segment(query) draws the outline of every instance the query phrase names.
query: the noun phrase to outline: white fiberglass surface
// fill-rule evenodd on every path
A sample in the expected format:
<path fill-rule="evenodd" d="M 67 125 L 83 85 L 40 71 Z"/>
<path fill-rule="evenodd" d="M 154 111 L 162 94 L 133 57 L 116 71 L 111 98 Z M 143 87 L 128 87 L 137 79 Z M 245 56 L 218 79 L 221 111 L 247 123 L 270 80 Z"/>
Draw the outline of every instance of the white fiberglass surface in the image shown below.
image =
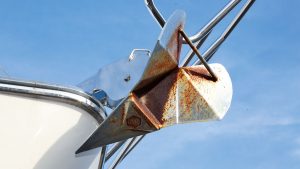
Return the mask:
<path fill-rule="evenodd" d="M 1 137 L 0 142 L 0 146 L 1 150 L 0 155 L 0 168 L 19 169 L 21 168 L 26 169 L 51 169 L 55 168 L 70 169 L 77 169 L 88 168 L 91 164 L 98 156 L 99 150 L 97 149 L 79 155 L 75 155 L 75 151 L 96 128 L 98 125 L 95 119 L 86 112 L 79 108 L 67 104 L 40 99 L 30 98 L 13 95 L 0 94 L 0 104 L 1 108 L 0 115 L 0 133 Z"/>

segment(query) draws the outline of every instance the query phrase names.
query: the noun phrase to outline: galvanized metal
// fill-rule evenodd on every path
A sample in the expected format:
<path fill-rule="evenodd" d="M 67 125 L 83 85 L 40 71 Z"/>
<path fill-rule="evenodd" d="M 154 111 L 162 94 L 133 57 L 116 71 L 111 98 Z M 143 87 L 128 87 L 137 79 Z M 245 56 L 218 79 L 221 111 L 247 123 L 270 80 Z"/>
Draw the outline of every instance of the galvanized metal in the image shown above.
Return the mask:
<path fill-rule="evenodd" d="M 213 64 L 212 69 L 217 72 L 217 76 L 221 76 L 217 80 L 212 77 L 206 66 L 182 67 L 178 68 L 178 63 L 181 44 L 181 32 L 184 22 L 184 13 L 180 11 L 176 11 L 170 18 L 166 24 L 162 32 L 150 58 L 140 81 L 130 93 L 92 135 L 79 149 L 76 153 L 79 153 L 94 148 L 116 142 L 121 140 L 146 134 L 174 124 L 201 121 L 217 120 L 222 119 L 229 107 L 232 95 L 232 90 L 230 77 L 224 67 L 218 64 Z"/>
<path fill-rule="evenodd" d="M 215 26 L 238 4 L 241 0 L 231 0 L 215 17 L 198 32 L 195 34 L 189 37 L 189 40 L 194 43 L 197 42 L 205 37 L 212 29 Z M 166 22 L 164 18 L 156 7 L 153 1 L 154 0 L 145 0 L 146 7 L 148 7 L 148 9 L 152 15 L 154 17 L 161 27 L 165 27 L 164 26 Z M 183 42 L 186 43 L 186 41 Z"/>
<path fill-rule="evenodd" d="M 145 49 L 137 49 L 139 50 L 134 49 L 129 56 L 115 62 L 109 65 L 102 67 L 97 73 L 81 83 L 77 86 L 87 91 L 85 92 L 92 93 L 96 90 L 100 90 L 104 91 L 107 98 L 111 101 L 112 105 L 109 105 L 114 107 L 116 106 L 114 102 L 127 97 L 128 94 L 134 87 L 139 81 L 148 62 L 150 57 L 150 51 Z"/>
<path fill-rule="evenodd" d="M 150 51 L 146 49 L 134 49 L 128 58 L 104 68 L 91 78 L 80 84 L 87 92 L 73 88 L 7 79 L 0 78 L 0 91 L 11 94 L 18 94 L 52 100 L 57 100 L 83 108 L 95 118 L 101 125 L 81 147 L 76 153 L 102 146 L 98 168 L 105 168 L 104 164 L 114 155 L 118 152 L 109 168 L 115 168 L 130 153 L 146 134 L 174 124 L 202 121 L 219 120 L 223 118 L 229 108 L 232 96 L 232 86 L 230 78 L 225 68 L 219 64 L 205 64 L 214 54 L 236 26 L 251 6 L 255 0 L 248 0 L 231 23 L 220 37 L 203 55 L 203 59 L 198 50 L 215 27 L 241 0 L 232 0 L 207 24 L 195 35 L 188 37 L 183 31 L 185 16 L 184 12 L 178 11 L 166 22 L 151 0 L 145 0 L 147 6 L 152 14 L 163 28 L 150 59 Z M 180 51 L 182 43 L 188 43 L 192 49 L 178 67 Z M 195 54 L 199 55 L 204 65 L 193 66 L 187 67 Z M 107 118 L 103 105 L 114 110 Z M 116 142 L 109 151 L 107 151 L 107 145 Z M 199 60 L 194 64 L 200 64 Z M 218 77 L 217 80 L 211 77 Z"/>
<path fill-rule="evenodd" d="M 104 167 L 105 163 L 105 157 L 107 146 L 102 146 L 100 155 L 98 169 L 104 169 L 105 165 Z"/>
<path fill-rule="evenodd" d="M 134 142 L 130 147 L 126 153 L 125 154 L 122 160 L 125 158 L 126 158 L 127 155 L 140 143 L 145 136 L 146 135 L 140 135 L 142 136 L 137 136 L 137 137 Z"/>
<path fill-rule="evenodd" d="M 189 49 L 191 50 L 187 53 L 185 57 L 180 64 L 181 67 L 188 66 L 188 65 L 193 58 L 194 55 L 196 54 L 193 49 Z M 194 44 L 194 46 L 197 48 L 195 49 L 199 49 L 204 43 L 210 34 L 212 32 L 209 32 L 206 36 Z"/>
<path fill-rule="evenodd" d="M 251 7 L 254 4 L 255 0 L 247 0 L 247 1 L 244 5 L 240 10 L 239 12 L 223 33 L 213 44 L 203 55 L 204 59 L 208 61 L 212 58 L 213 54 L 217 51 L 222 44 L 227 38 L 234 29 L 238 24 Z M 200 60 L 198 60 L 193 64 L 195 65 L 200 64 Z"/>
<path fill-rule="evenodd" d="M 212 77 L 214 81 L 217 81 L 217 77 L 213 71 L 207 63 L 206 61 L 201 55 L 198 51 L 198 49 L 194 46 L 185 33 L 181 28 L 179 31 L 180 33 L 186 41 L 187 43 L 193 51 L 198 57 L 201 62 L 205 67 L 208 71 Z"/>
<path fill-rule="evenodd" d="M 101 146 L 109 144 L 136 136 L 146 134 L 152 131 L 158 130 L 159 128 L 158 126 L 159 124 L 153 115 L 147 109 L 143 104 L 141 104 L 137 97 L 132 93 L 128 98 L 124 99 L 124 100 L 114 111 L 99 127 L 91 136 L 75 153 L 78 153 L 95 148 Z"/>
<path fill-rule="evenodd" d="M 232 97 L 232 86 L 230 78 L 225 68 L 219 64 L 202 65 L 187 67 L 195 53 L 201 58 L 201 54 L 197 51 L 202 45 L 215 27 L 241 0 L 232 0 L 207 24 L 197 33 L 188 38 L 183 31 L 181 35 L 186 36 L 184 40 L 180 35 L 180 29 L 183 30 L 185 16 L 182 12 L 178 12 L 166 23 L 164 19 L 155 6 L 152 0 L 145 0 L 147 6 L 151 13 L 163 28 L 162 32 L 150 58 L 142 57 L 144 60 L 139 64 L 138 69 L 145 69 L 143 74 L 135 75 L 132 80 L 130 73 L 126 76 L 122 75 L 124 82 L 132 82 L 130 87 L 126 88 L 125 93 L 129 91 L 129 95 L 124 98 L 125 94 L 114 98 L 120 101 L 105 105 L 115 110 L 112 113 L 80 148 L 76 153 L 88 150 L 99 146 L 117 142 L 107 154 L 105 162 L 123 146 L 123 149 L 119 153 L 109 168 L 115 168 L 132 150 L 144 137 L 147 133 L 158 130 L 158 129 L 176 124 L 200 121 L 219 120 L 223 118 L 229 108 Z M 254 0 L 248 0 L 232 22 L 217 41 L 204 53 L 202 63 L 209 60 L 228 36 L 254 2 Z M 182 43 L 188 43 L 192 49 L 186 56 L 178 68 L 179 54 Z M 133 51 L 129 58 L 129 62 L 134 62 L 135 52 L 139 51 L 144 52 L 143 56 L 149 55 L 150 51 L 137 49 Z M 106 94 L 106 101 L 111 102 L 110 94 Z M 92 89 L 102 89 L 101 84 Z M 108 71 L 104 74 L 114 74 L 119 77 L 117 73 L 112 73 Z M 117 85 L 111 89 L 116 89 L 120 86 Z M 214 72 L 218 79 L 214 79 Z M 137 70 L 136 68 L 131 67 L 132 70 Z M 200 64 L 199 60 L 196 64 Z"/>
<path fill-rule="evenodd" d="M 146 6 L 150 13 L 156 20 L 158 24 L 162 27 L 164 26 L 166 22 L 162 15 L 161 14 L 157 9 L 153 1 L 154 0 L 146 0 L 144 1 Z"/>
<path fill-rule="evenodd" d="M 123 160 L 125 155 L 126 155 L 126 153 L 134 142 L 135 142 L 136 138 L 135 137 L 133 138 L 128 139 L 122 149 L 117 155 L 117 156 L 110 166 L 109 169 L 115 169 L 119 163 Z"/>
<path fill-rule="evenodd" d="M 122 141 L 115 143 L 111 148 L 106 154 L 105 158 L 105 162 L 106 162 L 120 149 L 126 141 L 127 140 L 122 140 Z"/>

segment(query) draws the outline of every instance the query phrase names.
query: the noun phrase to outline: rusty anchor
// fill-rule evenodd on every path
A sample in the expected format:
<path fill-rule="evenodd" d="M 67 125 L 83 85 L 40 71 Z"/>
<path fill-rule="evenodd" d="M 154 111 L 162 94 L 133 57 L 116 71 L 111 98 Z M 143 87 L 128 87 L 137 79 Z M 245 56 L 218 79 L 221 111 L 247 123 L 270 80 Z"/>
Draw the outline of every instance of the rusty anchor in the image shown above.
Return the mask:
<path fill-rule="evenodd" d="M 185 13 L 181 11 L 176 11 L 168 20 L 164 26 L 145 69 L 141 78 L 129 94 L 121 102 L 108 117 L 76 152 L 78 153 L 133 137 L 146 134 L 160 129 L 169 126 L 182 123 L 198 122 L 202 122 L 222 119 L 230 107 L 232 96 L 232 85 L 230 77 L 225 68 L 220 64 L 210 64 L 209 66 L 218 78 L 214 79 L 211 74 L 204 65 L 200 65 L 183 67 L 178 66 L 180 52 L 182 44 L 182 37 L 180 32 L 183 28 L 185 19 Z"/>

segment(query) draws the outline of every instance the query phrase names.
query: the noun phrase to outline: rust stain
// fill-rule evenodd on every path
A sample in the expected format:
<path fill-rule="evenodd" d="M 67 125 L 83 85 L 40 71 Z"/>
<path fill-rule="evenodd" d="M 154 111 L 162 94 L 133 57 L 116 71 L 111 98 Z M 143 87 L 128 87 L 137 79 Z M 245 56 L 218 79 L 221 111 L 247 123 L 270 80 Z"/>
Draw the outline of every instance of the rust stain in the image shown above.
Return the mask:
<path fill-rule="evenodd" d="M 211 77 L 206 76 L 209 75 L 204 66 L 195 66 L 188 70 L 187 69 L 183 69 L 182 73 L 185 74 L 186 80 L 187 83 L 180 83 L 183 84 L 184 91 L 181 93 L 183 97 L 184 102 L 181 102 L 180 106 L 182 106 L 184 111 L 182 112 L 181 117 L 187 119 L 187 120 L 200 119 L 205 119 L 210 114 L 205 113 L 209 106 L 206 100 L 202 97 L 201 92 L 207 92 L 208 89 L 205 87 L 207 83 L 215 83 L 215 81 L 208 79 L 210 80 L 206 79 Z"/>
<path fill-rule="evenodd" d="M 134 93 L 131 93 L 130 96 L 131 99 L 134 104 L 133 103 L 134 107 L 132 107 L 138 111 L 135 112 L 138 112 L 141 116 L 146 117 L 143 119 L 145 119 L 148 124 L 148 125 L 153 126 L 156 130 L 157 128 L 157 130 L 161 128 L 161 124 L 159 122 L 155 117 L 151 111 L 144 105 Z"/>
<path fill-rule="evenodd" d="M 148 85 L 153 86 L 153 83 L 157 83 L 158 82 L 166 75 L 173 70 L 177 68 L 178 68 L 177 64 L 170 56 L 168 52 L 164 50 L 161 50 L 153 54 L 154 56 L 150 62 L 149 65 L 143 75 L 142 81 L 140 83 L 136 88 L 136 90 L 137 90 L 144 87 Z"/>
<path fill-rule="evenodd" d="M 203 79 L 209 80 L 213 82 L 216 82 L 207 70 L 203 65 L 197 65 L 199 66 L 184 67 L 182 68 L 185 72 L 191 76 L 192 80 L 197 81 L 199 81 Z"/>
<path fill-rule="evenodd" d="M 179 30 L 183 28 L 183 27 L 182 23 L 181 26 L 180 24 L 176 30 L 177 33 L 173 34 L 173 35 L 169 41 L 170 42 L 172 43 L 167 44 L 167 49 L 169 49 L 169 52 L 174 59 L 175 59 L 177 63 L 179 62 L 179 58 L 182 44 L 182 37 L 179 31 Z"/>
<path fill-rule="evenodd" d="M 164 112 L 168 109 L 169 109 L 170 104 L 168 104 L 170 96 L 171 91 L 173 86 L 176 85 L 178 68 L 172 72 L 164 79 L 159 83 L 153 87 L 148 91 L 144 93 L 137 93 L 137 97 L 141 99 L 141 101 L 145 101 L 143 103 L 150 111 L 156 118 L 160 123 L 160 124 L 164 124 L 163 115 Z"/>
<path fill-rule="evenodd" d="M 127 126 L 134 128 L 136 128 L 140 126 L 141 124 L 141 118 L 134 115 L 132 116 L 130 116 L 130 117 L 126 119 Z"/>
<path fill-rule="evenodd" d="M 180 96 L 179 107 L 180 107 L 184 110 L 182 113 L 189 116 L 192 112 L 192 104 L 193 104 L 195 100 L 194 99 L 199 95 L 195 90 L 188 80 L 183 71 L 182 69 L 179 74 L 180 80 L 182 82 L 178 83 L 181 85 L 179 86 L 181 90 L 179 94 L 180 94 Z"/>
<path fill-rule="evenodd" d="M 147 67 L 142 80 L 139 85 L 135 88 L 130 97 L 137 109 L 137 112 L 146 117 L 147 121 L 158 129 L 165 125 L 165 123 L 175 123 L 176 111 L 180 109 L 179 116 L 192 119 L 194 115 L 199 116 L 199 113 L 208 107 L 207 102 L 202 97 L 199 92 L 199 87 L 205 91 L 205 88 L 200 87 L 203 82 L 208 83 L 214 83 L 214 79 L 203 65 L 179 68 L 178 65 L 179 55 L 182 43 L 182 39 L 178 30 L 178 33 L 173 35 L 169 41 L 166 48 L 168 51 L 164 50 L 158 42 L 155 48 L 161 48 L 161 50 L 157 50 L 153 55 L 153 59 L 149 62 L 149 66 Z M 177 93 L 179 96 L 175 97 Z M 182 27 L 178 27 L 179 30 Z M 132 124 L 127 122 L 127 124 Z"/>
<path fill-rule="evenodd" d="M 203 99 L 198 90 L 204 80 L 207 83 L 215 83 L 209 73 L 204 66 L 197 66 L 178 68 L 174 69 L 173 71 L 164 76 L 164 78 L 159 80 L 131 93 L 136 96 L 136 104 L 143 108 L 142 112 L 153 116 L 149 116 L 148 118 L 153 125 L 153 118 L 160 124 L 155 126 L 163 126 L 175 123 L 175 116 L 177 109 L 177 105 L 179 108 L 179 118 L 192 119 L 196 116 L 202 116 L 206 114 L 200 115 L 208 106 L 207 102 Z M 179 94 L 178 98 L 177 99 L 176 94 Z M 201 89 L 205 89 L 205 87 Z M 178 101 L 178 105 L 176 104 Z"/>
<path fill-rule="evenodd" d="M 157 50 L 153 51 L 153 52 L 142 78 L 142 79 L 138 86 L 136 86 L 136 90 L 140 89 L 144 87 L 150 83 L 154 81 L 159 81 L 164 76 L 176 69 L 178 69 L 178 64 L 182 43 L 182 39 L 180 34 L 178 30 L 183 26 L 181 24 L 177 29 L 175 34 L 174 32 L 173 36 L 167 41 L 169 42 L 166 47 L 162 46 L 161 45 L 159 41 L 154 48 Z"/>
<path fill-rule="evenodd" d="M 121 123 L 122 125 L 125 121 L 126 115 L 125 105 L 126 107 L 127 102 L 125 102 L 123 106 L 120 107 L 121 118 L 122 120 L 121 119 Z"/>
<path fill-rule="evenodd" d="M 111 118 L 110 121 L 110 123 L 118 123 L 116 122 L 120 119 L 115 118 Z"/>

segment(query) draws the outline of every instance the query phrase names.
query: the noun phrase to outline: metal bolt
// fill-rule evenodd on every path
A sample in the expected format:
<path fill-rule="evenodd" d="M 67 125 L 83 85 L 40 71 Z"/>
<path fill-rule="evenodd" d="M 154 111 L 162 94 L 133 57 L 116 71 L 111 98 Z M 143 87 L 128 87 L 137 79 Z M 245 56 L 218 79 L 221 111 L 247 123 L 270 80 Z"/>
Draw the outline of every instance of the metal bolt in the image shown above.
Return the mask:
<path fill-rule="evenodd" d="M 133 116 L 130 117 L 126 119 L 126 122 L 129 127 L 137 128 L 138 127 L 141 125 L 141 118 L 133 115 Z"/>

